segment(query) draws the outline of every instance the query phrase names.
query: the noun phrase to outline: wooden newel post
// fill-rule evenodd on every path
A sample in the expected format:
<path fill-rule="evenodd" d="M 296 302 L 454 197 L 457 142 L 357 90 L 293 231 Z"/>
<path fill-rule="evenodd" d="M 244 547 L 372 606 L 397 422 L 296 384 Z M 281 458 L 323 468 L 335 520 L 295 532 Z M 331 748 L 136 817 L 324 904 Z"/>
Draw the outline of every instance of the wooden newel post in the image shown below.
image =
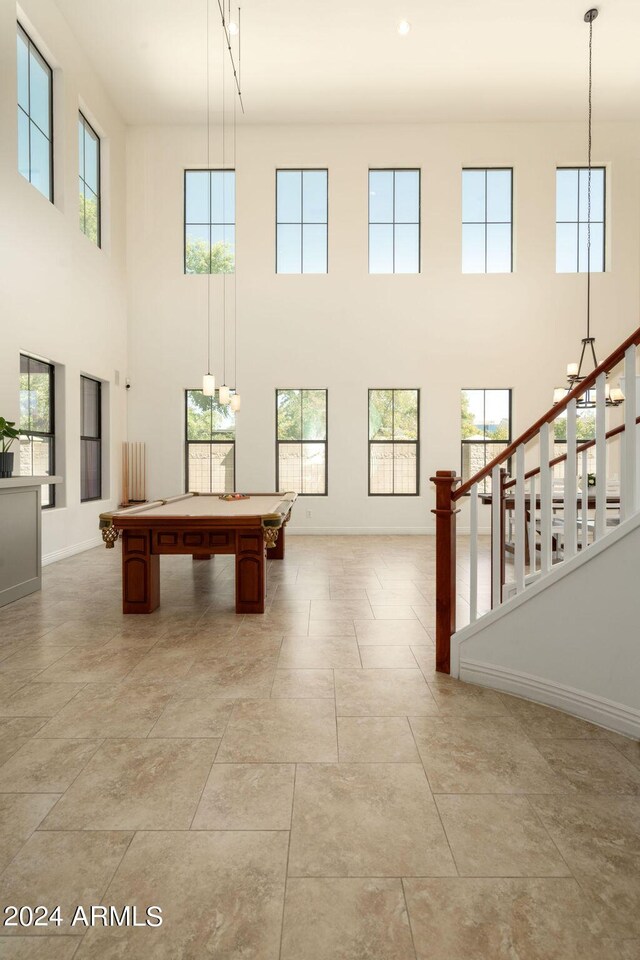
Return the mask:
<path fill-rule="evenodd" d="M 450 674 L 450 639 L 456 628 L 456 515 L 459 511 L 455 509 L 454 491 L 458 481 L 455 471 L 437 471 L 435 476 L 430 479 L 436 486 L 436 509 L 431 511 L 436 515 L 436 671 Z"/>

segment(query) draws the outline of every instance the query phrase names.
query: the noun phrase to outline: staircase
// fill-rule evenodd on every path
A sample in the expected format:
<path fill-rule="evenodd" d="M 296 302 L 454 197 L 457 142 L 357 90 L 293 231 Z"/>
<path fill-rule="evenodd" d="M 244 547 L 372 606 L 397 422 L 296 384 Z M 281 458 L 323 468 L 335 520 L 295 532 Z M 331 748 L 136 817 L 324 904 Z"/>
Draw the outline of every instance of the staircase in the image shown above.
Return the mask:
<path fill-rule="evenodd" d="M 640 327 L 614 352 L 480 472 L 463 484 L 453 471 L 439 471 L 432 479 L 436 487 L 436 666 L 439 671 L 547 703 L 629 735 L 640 736 L 640 388 L 637 372 Z M 457 517 L 468 496 L 470 536 L 467 543 L 457 543 Z M 490 512 L 490 560 L 479 533 L 481 511 Z M 468 610 L 468 624 L 457 630 L 456 604 Z M 608 386 L 618 377 L 625 402 L 611 403 L 618 393 Z M 593 437 L 581 441 L 586 420 L 594 425 Z M 484 573 L 488 590 L 478 589 Z M 489 478 L 491 494 L 481 493 Z"/>

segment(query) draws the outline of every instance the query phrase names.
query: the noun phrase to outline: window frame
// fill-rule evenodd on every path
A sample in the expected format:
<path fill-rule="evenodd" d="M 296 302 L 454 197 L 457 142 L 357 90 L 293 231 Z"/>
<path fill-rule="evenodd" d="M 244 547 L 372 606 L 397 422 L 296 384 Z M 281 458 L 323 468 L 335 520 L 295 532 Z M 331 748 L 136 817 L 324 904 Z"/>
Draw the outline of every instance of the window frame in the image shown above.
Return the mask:
<path fill-rule="evenodd" d="M 217 167 L 209 167 L 198 168 L 188 167 L 183 170 L 183 276 L 210 276 L 235 274 L 236 270 L 237 227 L 236 216 L 236 189 L 237 183 L 235 167 L 231 168 Z M 209 200 L 209 223 L 201 223 L 187 222 L 187 177 L 188 173 L 222 173 L 232 173 L 234 178 L 234 199 L 233 220 L 219 223 L 213 221 L 211 179 L 210 175 Z M 209 271 L 202 273 L 191 273 L 187 271 L 187 226 L 207 226 L 209 230 Z M 212 264 L 211 250 L 212 246 L 211 239 L 211 231 L 213 226 L 225 227 L 232 226 L 234 230 L 233 259 L 233 270 L 214 273 L 211 268 Z"/>
<path fill-rule="evenodd" d="M 279 475 L 280 467 L 279 449 L 280 445 L 301 445 L 305 443 L 324 444 L 324 462 L 325 466 L 324 475 L 324 493 L 311 493 L 299 492 L 298 497 L 328 497 L 328 439 L 329 427 L 328 404 L 328 388 L 310 387 L 306 388 L 300 387 L 290 387 L 288 388 L 276 388 L 275 393 L 275 464 L 276 492 L 280 492 Z M 306 440 L 302 438 L 294 440 L 282 440 L 278 438 L 279 427 L 278 418 L 278 396 L 280 392 L 289 392 L 296 389 L 301 393 L 313 391 L 323 391 L 325 395 L 325 440 Z M 301 417 L 302 413 L 302 396 L 301 398 Z"/>
<path fill-rule="evenodd" d="M 580 225 L 587 225 L 589 220 L 579 220 L 580 208 L 580 173 L 584 171 L 589 172 L 589 166 L 577 166 L 556 166 L 556 217 L 555 221 L 556 231 L 556 259 L 555 270 L 556 274 L 585 274 L 589 271 L 579 269 L 580 259 Z M 577 185 L 577 206 L 578 220 L 574 221 L 557 220 L 557 198 L 558 194 L 557 175 L 559 171 L 574 171 L 578 172 Z M 568 271 L 557 271 L 558 224 L 575 225 L 577 233 L 576 254 L 576 270 Z M 590 272 L 605 273 L 607 268 L 606 254 L 607 248 L 606 236 L 607 232 L 607 167 L 603 164 L 591 165 L 591 171 L 599 170 L 603 172 L 602 221 L 591 219 L 591 223 L 602 223 L 602 269 L 597 271 L 590 267 Z"/>
<path fill-rule="evenodd" d="M 484 225 L 484 271 L 460 271 L 465 275 L 471 275 L 514 274 L 514 166 L 465 167 L 462 170 L 462 181 L 466 172 L 481 172 L 485 173 L 484 198 L 484 209 L 485 217 L 484 221 L 466 221 L 461 218 L 461 226 L 470 225 Z M 487 236 L 487 229 L 489 225 L 504 224 L 508 221 L 487 221 L 487 198 L 488 194 L 487 183 L 487 173 L 510 171 L 510 218 L 508 222 L 510 227 L 510 271 L 487 271 L 487 253 L 488 249 Z M 461 260 L 461 267 L 464 259 L 464 229 L 461 248 L 462 255 Z M 462 211 L 462 192 L 461 194 L 461 213 Z"/>
<path fill-rule="evenodd" d="M 102 469 L 103 465 L 102 450 L 103 437 L 102 410 L 102 381 L 95 377 L 82 374 L 80 375 L 81 385 L 81 402 L 80 435 L 81 454 L 80 465 L 80 503 L 90 502 L 103 499 L 103 486 Z M 88 441 L 97 442 L 98 456 L 98 463 L 99 491 L 97 496 L 91 497 L 83 497 L 82 492 L 83 470 L 83 441 Z M 84 381 L 90 381 L 98 384 L 97 398 L 98 400 L 97 407 L 98 436 L 90 436 L 83 434 L 84 420 Z"/>
<path fill-rule="evenodd" d="M 328 226 L 329 204 L 329 169 L 325 167 L 276 167 L 275 186 L 275 274 L 282 276 L 293 276 L 308 275 L 323 276 L 329 274 L 329 233 Z M 304 179 L 303 174 L 306 172 L 317 172 L 326 174 L 326 218 L 324 222 L 313 222 L 309 223 L 304 220 Z M 280 173 L 300 173 L 301 221 L 278 221 L 278 181 Z M 278 271 L 278 229 L 279 225 L 287 225 L 300 226 L 301 233 L 300 246 L 300 272 Z M 325 250 L 325 260 L 326 268 L 323 272 L 307 271 L 303 270 L 304 260 L 304 232 L 303 227 L 306 225 L 324 225 L 326 229 Z"/>
<path fill-rule="evenodd" d="M 368 260 L 367 264 L 369 276 L 414 276 L 422 274 L 422 167 L 369 167 L 367 174 L 367 209 L 368 219 L 367 228 Z M 418 176 L 418 218 L 417 222 L 418 232 L 418 269 L 414 272 L 396 272 L 395 233 L 396 224 L 395 215 L 396 206 L 395 187 L 395 176 L 396 172 L 416 172 Z M 390 224 L 385 225 L 392 225 L 392 232 L 393 270 L 389 273 L 371 272 L 371 189 L 370 178 L 372 172 L 377 173 L 389 172 L 393 174 L 393 219 Z"/>
<path fill-rule="evenodd" d="M 102 139 L 87 118 L 80 108 L 78 114 L 83 130 L 83 141 L 86 137 L 87 128 L 95 138 L 97 145 L 97 190 L 96 194 L 97 204 L 97 232 L 96 245 L 98 249 L 101 249 L 102 234 L 101 229 L 102 223 L 101 174 L 102 172 L 101 161 Z M 79 170 L 79 178 L 86 187 L 93 193 L 86 180 L 84 174 L 86 171 L 86 143 L 83 143 L 83 169 L 81 174 Z M 82 232 L 91 242 L 93 242 L 86 232 L 86 208 L 85 208 Z"/>
<path fill-rule="evenodd" d="M 19 425 L 20 434 L 30 438 L 35 437 L 41 437 L 49 440 L 50 448 L 50 476 L 55 476 L 56 447 L 55 418 L 55 408 L 56 404 L 55 391 L 56 387 L 55 372 L 55 364 L 21 352 L 20 361 L 24 359 L 45 365 L 49 368 L 50 385 L 49 392 L 49 420 L 50 432 L 28 430 Z M 56 505 L 56 484 L 42 484 L 49 488 L 49 504 L 41 504 L 41 510 L 53 509 Z"/>
<path fill-rule="evenodd" d="M 490 391 L 507 392 L 509 397 L 508 416 L 509 436 L 507 440 L 479 440 L 465 439 L 460 436 L 460 444 L 461 464 L 460 475 L 463 482 L 467 482 L 464 476 L 464 449 L 465 445 L 482 445 L 485 449 L 485 465 L 491 461 L 486 459 L 486 446 L 490 444 L 504 443 L 506 448 L 513 442 L 513 387 L 460 387 L 460 398 L 464 392 L 481 391 L 485 394 Z M 486 489 L 486 477 L 482 482 L 485 486 L 484 490 L 478 491 L 481 493 L 489 493 Z M 507 468 L 511 471 L 511 457 L 507 462 Z M 484 409 L 486 409 L 486 396 L 484 399 Z"/>
<path fill-rule="evenodd" d="M 367 420 L 368 454 L 368 497 L 420 497 L 421 427 L 421 391 L 419 387 L 378 387 L 368 389 Z M 416 413 L 417 431 L 417 437 L 416 441 L 408 440 L 370 440 L 370 433 L 371 393 L 380 391 L 400 392 L 409 391 L 415 391 L 417 395 Z M 397 492 L 371 493 L 371 450 L 372 444 L 394 445 L 399 444 L 414 444 L 416 448 L 416 489 L 414 493 L 395 493 Z M 393 406 L 395 411 L 395 397 L 393 397 Z"/>
<path fill-rule="evenodd" d="M 49 80 L 48 110 L 50 134 L 48 138 L 31 116 L 31 95 L 30 72 L 28 68 L 28 90 L 29 112 L 26 113 L 16 98 L 17 109 L 27 117 L 29 124 L 28 152 L 29 156 L 29 178 L 24 177 L 32 186 L 31 141 L 31 122 L 35 125 L 49 143 L 49 182 L 50 188 L 48 196 L 43 193 L 36 186 L 35 189 L 52 204 L 54 203 L 54 122 L 53 99 L 53 70 L 49 63 L 22 24 L 17 20 L 18 33 L 22 35 L 27 44 L 28 64 L 30 60 L 32 47 L 35 51 L 38 57 L 48 72 Z"/>
<path fill-rule="evenodd" d="M 232 440 L 223 441 L 213 440 L 190 440 L 188 434 L 188 397 L 189 393 L 202 393 L 202 387 L 184 388 L 184 413 L 185 435 L 185 468 L 184 479 L 185 493 L 191 492 L 189 488 L 189 449 L 191 445 L 207 445 L 210 447 L 214 445 L 232 444 L 233 452 L 233 487 L 232 491 L 208 491 L 211 493 L 223 494 L 227 492 L 237 492 L 236 459 L 236 446 L 235 419 L 234 420 L 234 435 Z M 216 387 L 214 398 L 219 398 L 219 391 Z M 230 395 L 233 396 L 236 392 L 231 390 Z"/>

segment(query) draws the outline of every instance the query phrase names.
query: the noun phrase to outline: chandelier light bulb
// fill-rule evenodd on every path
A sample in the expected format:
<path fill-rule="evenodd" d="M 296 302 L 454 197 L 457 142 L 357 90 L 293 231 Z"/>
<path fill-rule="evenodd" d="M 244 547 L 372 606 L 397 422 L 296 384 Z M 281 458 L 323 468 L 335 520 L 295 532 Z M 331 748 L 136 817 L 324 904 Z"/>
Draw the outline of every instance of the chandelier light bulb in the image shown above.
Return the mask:
<path fill-rule="evenodd" d="M 567 377 L 578 377 L 579 368 L 577 363 L 569 363 L 567 366 Z"/>
<path fill-rule="evenodd" d="M 410 32 L 411 26 L 408 21 L 403 19 L 398 24 L 397 31 L 400 36 L 406 36 Z"/>
<path fill-rule="evenodd" d="M 230 21 L 228 25 L 228 31 L 230 35 L 234 36 L 238 35 L 239 31 L 238 24 L 234 21 Z"/>
<path fill-rule="evenodd" d="M 203 384 L 202 391 L 204 396 L 215 396 L 215 376 L 208 373 L 203 376 Z"/>
<path fill-rule="evenodd" d="M 230 391 L 229 387 L 224 384 L 220 386 L 218 398 L 221 405 L 226 405 L 230 403 Z"/>
<path fill-rule="evenodd" d="M 559 387 L 554 389 L 553 397 L 553 401 L 554 405 L 562 401 L 565 397 L 567 392 L 565 388 Z"/>
<path fill-rule="evenodd" d="M 240 394 L 236 393 L 231 397 L 230 401 L 230 405 L 231 409 L 235 412 L 239 411 L 241 407 L 241 398 Z"/>

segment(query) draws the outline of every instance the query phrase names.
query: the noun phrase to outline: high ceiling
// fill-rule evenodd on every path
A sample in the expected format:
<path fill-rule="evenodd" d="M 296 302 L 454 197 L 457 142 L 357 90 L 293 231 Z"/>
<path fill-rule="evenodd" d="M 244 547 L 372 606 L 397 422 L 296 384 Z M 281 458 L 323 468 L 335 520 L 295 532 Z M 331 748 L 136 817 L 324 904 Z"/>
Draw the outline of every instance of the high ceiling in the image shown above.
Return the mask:
<path fill-rule="evenodd" d="M 242 84 L 247 123 L 559 120 L 585 118 L 588 25 L 583 22 L 587 0 L 350 0 L 242 0 Z M 206 102 L 206 0 L 55 0 L 125 119 L 130 124 L 192 123 L 202 121 Z M 640 0 L 603 0 L 594 28 L 594 119 L 640 119 Z M 217 0 L 209 0 L 212 29 L 212 85 L 221 77 L 222 42 Z M 406 37 L 398 36 L 397 23 L 408 19 L 412 28 Z"/>

